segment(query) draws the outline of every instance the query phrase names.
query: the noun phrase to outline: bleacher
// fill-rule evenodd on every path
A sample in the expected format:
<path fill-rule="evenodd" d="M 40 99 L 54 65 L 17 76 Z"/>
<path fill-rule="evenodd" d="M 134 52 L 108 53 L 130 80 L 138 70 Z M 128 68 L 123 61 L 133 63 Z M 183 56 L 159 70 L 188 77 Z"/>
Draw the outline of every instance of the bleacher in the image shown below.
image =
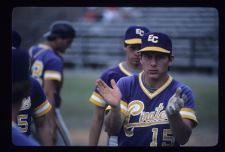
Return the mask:
<path fill-rule="evenodd" d="M 123 36 L 128 26 L 133 25 L 143 25 L 148 27 L 151 31 L 155 31 L 167 33 L 172 38 L 173 46 L 173 52 L 175 56 L 175 60 L 173 64 L 174 67 L 180 69 L 200 69 L 212 71 L 217 71 L 218 65 L 218 15 L 216 9 L 212 8 L 201 8 L 195 7 L 187 8 L 183 7 L 177 8 L 163 8 L 151 7 L 145 8 L 137 8 L 141 15 L 139 17 L 131 18 L 127 18 L 121 21 L 117 21 L 110 23 L 97 22 L 87 23 L 80 21 L 74 23 L 74 26 L 77 30 L 78 36 L 70 48 L 65 55 L 65 61 L 80 67 L 94 67 L 94 68 L 110 66 L 116 64 L 124 59 L 123 46 Z"/>

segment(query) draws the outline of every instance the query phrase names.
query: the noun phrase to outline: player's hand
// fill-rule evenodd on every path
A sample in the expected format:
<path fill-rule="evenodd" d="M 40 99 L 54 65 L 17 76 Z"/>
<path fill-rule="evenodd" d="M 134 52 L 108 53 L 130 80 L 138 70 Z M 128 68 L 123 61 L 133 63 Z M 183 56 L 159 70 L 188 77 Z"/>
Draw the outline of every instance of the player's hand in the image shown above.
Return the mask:
<path fill-rule="evenodd" d="M 115 80 L 113 79 L 111 80 L 111 84 L 112 88 L 109 87 L 105 82 L 100 79 L 99 79 L 95 81 L 97 82 L 96 83 L 97 89 L 106 102 L 113 107 L 117 107 L 120 106 L 121 93 L 119 89 L 116 84 Z"/>
<path fill-rule="evenodd" d="M 169 116 L 179 113 L 180 109 L 184 106 L 184 104 L 187 100 L 187 96 L 183 94 L 181 98 L 180 95 L 182 91 L 181 88 L 177 88 L 177 89 L 174 95 L 169 99 L 168 104 L 166 108 L 166 112 L 168 116 Z"/>

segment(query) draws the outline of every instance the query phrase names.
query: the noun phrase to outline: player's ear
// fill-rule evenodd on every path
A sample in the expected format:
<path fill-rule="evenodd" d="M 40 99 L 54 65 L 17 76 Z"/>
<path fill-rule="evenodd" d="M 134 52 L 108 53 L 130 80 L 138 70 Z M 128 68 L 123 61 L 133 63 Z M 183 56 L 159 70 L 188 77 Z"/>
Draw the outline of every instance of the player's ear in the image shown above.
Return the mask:
<path fill-rule="evenodd" d="M 123 50 L 126 52 L 128 44 L 124 42 L 123 43 Z"/>
<path fill-rule="evenodd" d="M 172 55 L 170 55 L 169 58 L 169 66 L 171 66 L 171 65 L 174 60 L 174 56 Z"/>
<path fill-rule="evenodd" d="M 142 66 L 143 61 L 142 63 L 142 53 L 139 53 L 140 58 L 140 62 Z"/>

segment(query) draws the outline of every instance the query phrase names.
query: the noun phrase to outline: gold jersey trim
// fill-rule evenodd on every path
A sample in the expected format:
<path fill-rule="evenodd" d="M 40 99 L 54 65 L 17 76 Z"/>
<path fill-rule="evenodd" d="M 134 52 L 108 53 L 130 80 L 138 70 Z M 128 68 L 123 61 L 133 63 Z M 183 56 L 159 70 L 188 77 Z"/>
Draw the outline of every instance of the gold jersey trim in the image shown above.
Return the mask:
<path fill-rule="evenodd" d="M 151 99 L 152 99 L 158 95 L 169 86 L 173 79 L 169 74 L 169 76 L 168 80 L 159 88 L 155 91 L 153 93 L 149 92 L 149 91 L 144 85 L 142 81 L 143 72 L 142 71 L 139 75 L 139 83 L 141 88 L 146 95 Z"/>
<path fill-rule="evenodd" d="M 35 117 L 39 117 L 44 115 L 50 111 L 52 107 L 48 100 L 44 100 L 46 101 L 42 103 L 42 104 L 35 108 Z"/>
<path fill-rule="evenodd" d="M 44 79 L 47 80 L 54 80 L 61 81 L 62 77 L 60 72 L 54 71 L 47 70 L 49 71 L 45 71 L 44 75 Z"/>
<path fill-rule="evenodd" d="M 118 65 L 121 71 L 128 76 L 130 76 L 134 75 L 123 67 L 122 63 L 123 62 L 119 63 L 119 65 Z"/>
<path fill-rule="evenodd" d="M 100 107 L 106 108 L 104 107 L 106 107 L 106 103 L 103 98 L 100 94 L 94 91 L 89 99 L 90 102 Z"/>

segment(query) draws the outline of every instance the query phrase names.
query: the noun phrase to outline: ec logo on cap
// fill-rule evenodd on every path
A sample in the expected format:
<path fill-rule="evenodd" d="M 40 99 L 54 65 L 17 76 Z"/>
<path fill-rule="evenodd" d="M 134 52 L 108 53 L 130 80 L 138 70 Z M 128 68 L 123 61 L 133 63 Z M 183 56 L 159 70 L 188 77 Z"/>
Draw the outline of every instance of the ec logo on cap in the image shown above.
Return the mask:
<path fill-rule="evenodd" d="M 148 36 L 148 41 L 150 41 L 154 43 L 158 43 L 158 36 L 155 36 L 152 34 Z"/>
<path fill-rule="evenodd" d="M 144 31 L 140 29 L 136 29 L 136 34 L 141 35 L 139 36 L 143 36 L 144 35 Z"/>

